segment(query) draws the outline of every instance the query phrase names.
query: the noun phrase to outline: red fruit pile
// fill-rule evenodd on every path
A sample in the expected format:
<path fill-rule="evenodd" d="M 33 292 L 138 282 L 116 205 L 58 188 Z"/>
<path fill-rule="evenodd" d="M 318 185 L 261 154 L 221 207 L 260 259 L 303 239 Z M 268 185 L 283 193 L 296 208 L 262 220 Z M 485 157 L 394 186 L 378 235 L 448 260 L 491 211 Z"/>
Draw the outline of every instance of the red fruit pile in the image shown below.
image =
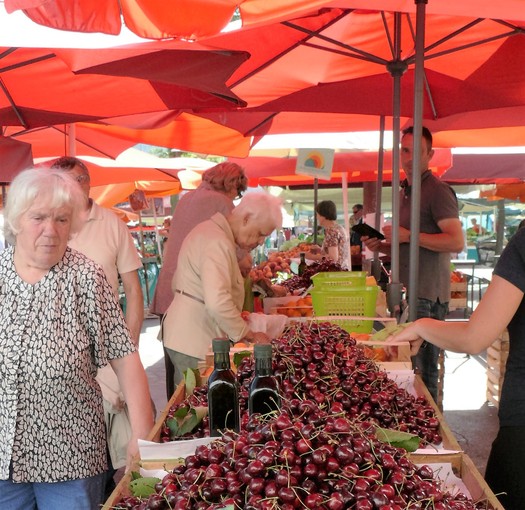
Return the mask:
<path fill-rule="evenodd" d="M 146 502 L 133 498 L 123 498 L 113 509 L 211 510 L 223 508 L 229 504 L 237 510 L 291 510 L 295 509 L 354 510 L 472 510 L 482 508 L 462 494 L 453 495 L 441 489 L 441 482 L 435 480 L 430 466 L 417 467 L 406 456 L 405 451 L 379 441 L 350 420 L 315 409 L 304 415 L 304 420 L 294 419 L 283 413 L 268 421 L 262 421 L 260 416 L 254 415 L 247 421 L 245 430 L 238 434 L 227 432 L 222 439 L 196 449 L 195 454 L 186 458 L 184 464 L 174 469 L 155 488 L 156 492 Z"/>
<path fill-rule="evenodd" d="M 309 288 L 312 283 L 311 277 L 320 272 L 336 272 L 343 271 L 342 266 L 327 259 L 323 259 L 319 262 L 315 262 L 308 266 L 302 275 L 296 275 L 282 282 L 281 285 L 287 288 L 290 293 Z"/>
<path fill-rule="evenodd" d="M 365 356 L 364 350 L 346 331 L 331 323 L 295 323 L 273 342 L 273 359 L 274 373 L 279 379 L 284 409 L 292 416 L 300 418 L 305 415 L 305 410 L 320 410 L 343 415 L 351 419 L 415 434 L 427 443 L 438 444 L 443 440 L 439 434 L 439 422 L 432 407 L 424 397 L 416 398 L 400 387 L 383 372 L 374 361 Z M 244 425 L 248 418 L 247 406 L 249 386 L 254 372 L 254 359 L 250 357 L 244 359 L 236 372 L 241 387 L 240 394 L 241 421 Z M 168 419 L 181 407 L 207 406 L 206 387 L 196 388 L 190 398 L 172 407 L 168 414 Z M 206 418 L 197 429 L 185 435 L 184 439 L 208 435 Z M 165 426 L 162 431 L 161 440 L 168 441 L 180 439 L 171 435 L 169 427 Z"/>

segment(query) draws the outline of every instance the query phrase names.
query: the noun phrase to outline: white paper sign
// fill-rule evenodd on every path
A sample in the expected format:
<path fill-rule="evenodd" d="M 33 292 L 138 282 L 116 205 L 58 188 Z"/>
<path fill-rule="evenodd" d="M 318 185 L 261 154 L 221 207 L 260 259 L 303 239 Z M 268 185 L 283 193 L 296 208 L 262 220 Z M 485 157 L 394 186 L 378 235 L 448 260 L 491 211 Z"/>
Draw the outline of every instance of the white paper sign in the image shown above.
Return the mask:
<path fill-rule="evenodd" d="M 335 151 L 332 149 L 298 149 L 298 153 L 296 167 L 296 174 L 316 177 L 323 180 L 330 180 L 332 172 Z"/>

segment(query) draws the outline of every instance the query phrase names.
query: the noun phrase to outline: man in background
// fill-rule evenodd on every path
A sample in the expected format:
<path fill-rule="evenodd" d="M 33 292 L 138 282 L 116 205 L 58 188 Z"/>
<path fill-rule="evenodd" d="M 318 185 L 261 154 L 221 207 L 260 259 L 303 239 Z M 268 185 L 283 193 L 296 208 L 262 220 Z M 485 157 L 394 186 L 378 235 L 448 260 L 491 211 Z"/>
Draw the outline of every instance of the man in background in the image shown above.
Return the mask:
<path fill-rule="evenodd" d="M 401 141 L 401 163 L 407 178 L 401 183 L 399 241 L 400 261 L 399 274 L 401 282 L 408 287 L 410 262 L 409 258 L 410 246 L 411 189 L 413 173 L 419 171 L 421 175 L 421 198 L 420 217 L 418 289 L 407 288 L 408 293 L 417 292 L 417 318 L 429 317 L 443 321 L 448 311 L 448 304 L 450 297 L 450 254 L 461 252 L 464 246 L 464 239 L 456 195 L 450 186 L 432 175 L 429 165 L 434 153 L 432 146 L 432 136 L 429 130 L 423 126 L 422 134 L 420 162 L 419 168 L 413 168 L 413 147 L 414 143 L 413 126 L 403 130 Z M 438 403 L 438 368 L 439 348 L 427 343 L 412 360 L 414 368 L 418 370 L 433 399 Z M 368 249 L 390 254 L 392 235 L 392 225 L 382 228 L 386 237 L 384 241 L 374 238 L 361 237 Z"/>
<path fill-rule="evenodd" d="M 119 275 L 122 282 L 126 300 L 125 317 L 133 341 L 138 346 L 144 315 L 143 294 L 137 270 L 143 266 L 126 224 L 108 209 L 101 207 L 89 198 L 90 186 L 90 178 L 89 171 L 83 161 L 73 157 L 61 157 L 53 163 L 51 167 L 66 171 L 78 182 L 88 199 L 87 219 L 83 227 L 68 243 L 70 247 L 84 254 L 102 267 L 118 299 Z M 127 411 L 116 375 L 109 365 L 108 365 L 98 371 L 97 378 L 103 394 L 109 453 L 109 467 L 106 488 L 106 495 L 110 494 L 114 487 L 113 476 L 116 468 L 125 466 L 128 437 L 128 427 Z"/>
<path fill-rule="evenodd" d="M 363 223 L 363 204 L 355 204 L 352 209 L 353 214 L 349 217 L 350 233 L 350 246 L 359 246 L 361 253 L 362 244 L 361 239 L 361 235 L 358 233 L 351 230 L 354 225 Z"/>

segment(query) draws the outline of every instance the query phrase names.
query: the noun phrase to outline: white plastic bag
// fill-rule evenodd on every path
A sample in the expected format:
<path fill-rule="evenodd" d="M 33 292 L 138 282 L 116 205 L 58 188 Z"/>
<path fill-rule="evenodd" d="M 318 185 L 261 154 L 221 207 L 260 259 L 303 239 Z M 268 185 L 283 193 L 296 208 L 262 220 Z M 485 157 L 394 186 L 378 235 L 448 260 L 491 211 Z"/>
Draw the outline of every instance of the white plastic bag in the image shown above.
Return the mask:
<path fill-rule="evenodd" d="M 266 334 L 272 339 L 277 337 L 283 333 L 287 320 L 287 316 L 278 314 L 267 315 L 259 313 L 251 313 L 248 317 L 248 322 L 250 329 L 254 332 L 262 332 Z"/>

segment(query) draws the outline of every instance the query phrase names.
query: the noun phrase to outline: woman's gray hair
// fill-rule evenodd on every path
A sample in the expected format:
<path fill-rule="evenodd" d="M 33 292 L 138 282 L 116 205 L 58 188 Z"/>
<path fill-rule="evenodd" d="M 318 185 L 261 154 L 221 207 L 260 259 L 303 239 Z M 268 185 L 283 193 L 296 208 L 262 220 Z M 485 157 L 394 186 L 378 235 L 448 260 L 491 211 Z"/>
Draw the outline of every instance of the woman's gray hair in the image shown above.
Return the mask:
<path fill-rule="evenodd" d="M 16 176 L 9 187 L 6 205 L 4 211 L 4 234 L 7 241 L 11 244 L 16 244 L 16 237 L 20 230 L 19 225 L 21 216 L 29 210 L 38 196 L 44 196 L 48 198 L 49 206 L 53 208 L 68 206 L 72 208 L 71 233 L 79 231 L 82 227 L 87 206 L 87 198 L 79 184 L 66 172 L 56 169 L 32 168 L 23 171 Z"/>
<path fill-rule="evenodd" d="M 254 217 L 256 220 L 269 225 L 273 225 L 274 229 L 280 229 L 282 226 L 283 217 L 282 216 L 282 200 L 269 194 L 266 192 L 254 192 L 244 195 L 237 207 L 233 210 L 232 214 L 238 215 L 236 214 L 242 215 L 247 213 Z"/>

